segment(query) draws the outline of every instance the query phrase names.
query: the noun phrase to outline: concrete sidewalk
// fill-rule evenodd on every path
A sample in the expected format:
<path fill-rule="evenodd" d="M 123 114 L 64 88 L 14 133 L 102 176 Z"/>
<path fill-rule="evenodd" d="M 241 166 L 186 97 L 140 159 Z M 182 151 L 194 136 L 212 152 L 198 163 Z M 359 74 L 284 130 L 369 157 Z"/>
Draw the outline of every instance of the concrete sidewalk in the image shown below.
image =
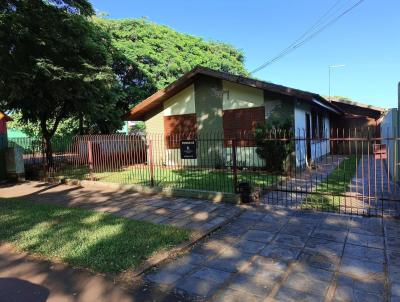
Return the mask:
<path fill-rule="evenodd" d="M 79 207 L 97 211 L 110 213 L 130 219 L 147 221 L 158 224 L 167 224 L 190 229 L 194 231 L 205 233 L 225 223 L 232 217 L 239 213 L 241 209 L 232 205 L 221 203 L 213 203 L 209 201 L 186 198 L 167 198 L 159 196 L 150 196 L 137 193 L 94 188 L 85 188 L 60 184 L 56 185 L 52 185 L 40 182 L 26 182 L 7 186 L 0 186 L 0 197 L 9 198 L 17 197 L 21 199 L 44 203 L 58 204 L 66 206 Z"/>

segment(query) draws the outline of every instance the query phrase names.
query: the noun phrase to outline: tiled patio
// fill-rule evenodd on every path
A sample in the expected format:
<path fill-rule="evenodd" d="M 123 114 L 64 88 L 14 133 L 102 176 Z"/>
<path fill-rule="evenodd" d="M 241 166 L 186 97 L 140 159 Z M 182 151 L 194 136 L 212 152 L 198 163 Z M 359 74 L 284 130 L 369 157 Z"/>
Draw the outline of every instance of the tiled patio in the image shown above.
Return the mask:
<path fill-rule="evenodd" d="M 400 225 L 400 221 L 336 215 L 279 210 L 270 212 L 246 211 L 237 219 L 214 234 L 207 240 L 195 246 L 190 253 L 170 263 L 147 275 L 147 280 L 160 286 L 165 290 L 193 296 L 201 300 L 222 301 L 400 301 Z"/>

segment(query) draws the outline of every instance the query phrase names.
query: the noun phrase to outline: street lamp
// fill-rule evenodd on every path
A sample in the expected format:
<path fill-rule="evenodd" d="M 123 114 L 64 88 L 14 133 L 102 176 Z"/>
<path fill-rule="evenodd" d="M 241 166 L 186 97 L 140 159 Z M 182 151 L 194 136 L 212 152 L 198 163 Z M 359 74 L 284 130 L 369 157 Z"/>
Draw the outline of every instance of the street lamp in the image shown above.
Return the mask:
<path fill-rule="evenodd" d="M 346 67 L 345 66 L 344 64 L 340 64 L 338 65 L 331 65 L 328 67 L 329 71 L 329 101 L 331 101 L 331 70 L 334 68 Z"/>

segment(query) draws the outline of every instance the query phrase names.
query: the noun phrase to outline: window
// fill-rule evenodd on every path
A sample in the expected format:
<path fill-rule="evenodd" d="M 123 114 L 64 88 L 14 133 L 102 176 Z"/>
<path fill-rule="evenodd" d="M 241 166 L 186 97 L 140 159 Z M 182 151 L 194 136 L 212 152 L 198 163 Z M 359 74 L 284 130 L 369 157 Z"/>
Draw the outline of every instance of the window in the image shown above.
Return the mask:
<path fill-rule="evenodd" d="M 182 115 L 164 116 L 164 130 L 165 134 L 166 146 L 169 149 L 175 149 L 180 147 L 180 141 L 187 139 L 196 139 L 196 132 L 197 128 L 196 123 L 196 114 L 186 114 Z"/>
<path fill-rule="evenodd" d="M 225 110 L 223 112 L 223 128 L 224 132 L 225 146 L 231 146 L 231 139 L 236 139 L 239 146 L 255 146 L 254 131 L 256 128 L 257 124 L 265 122 L 265 112 L 264 107 L 258 107 L 254 108 L 239 109 Z"/>

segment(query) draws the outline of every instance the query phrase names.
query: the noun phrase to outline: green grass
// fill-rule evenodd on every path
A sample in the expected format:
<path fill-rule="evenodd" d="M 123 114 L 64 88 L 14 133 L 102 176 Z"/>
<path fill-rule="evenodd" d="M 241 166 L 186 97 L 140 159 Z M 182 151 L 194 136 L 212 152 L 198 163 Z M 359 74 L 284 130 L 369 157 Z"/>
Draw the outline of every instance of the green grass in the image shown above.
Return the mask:
<path fill-rule="evenodd" d="M 145 222 L 129 220 L 111 215 L 82 209 L 70 208 L 55 205 L 37 204 L 30 202 L 0 198 L 0 241 L 11 243 L 15 247 L 20 250 L 29 252 L 49 260 L 58 260 L 79 267 L 87 268 L 97 272 L 116 273 L 135 268 L 151 255 L 160 250 L 168 248 L 189 238 L 190 232 L 186 230 L 164 225 L 157 225 Z"/>
<path fill-rule="evenodd" d="M 344 202 L 345 198 L 342 195 L 347 192 L 350 183 L 356 172 L 357 163 L 359 159 L 355 155 L 349 156 L 342 161 L 336 168 L 325 180 L 318 184 L 313 194 L 309 194 L 305 199 L 302 205 L 303 207 L 308 208 L 317 209 L 325 211 L 333 211 L 338 212 L 340 208 L 340 204 Z"/>
<path fill-rule="evenodd" d="M 156 186 L 169 187 L 180 189 L 215 191 L 224 192 L 234 192 L 233 181 L 233 171 L 228 171 L 210 170 L 190 168 L 184 169 L 170 169 L 162 167 L 156 167 L 154 170 L 154 183 Z M 97 173 L 93 173 L 93 177 L 99 181 L 123 184 L 136 184 L 150 186 L 150 172 L 146 165 L 141 167 L 131 167 L 118 171 L 113 171 Z M 285 178 L 280 175 L 274 175 L 266 172 L 258 171 L 238 171 L 238 182 L 249 182 L 254 187 L 259 187 L 264 188 L 275 184 Z M 77 179 L 90 179 L 89 172 L 87 167 L 78 168 L 74 167 L 58 173 L 57 176 L 60 176 Z"/>

